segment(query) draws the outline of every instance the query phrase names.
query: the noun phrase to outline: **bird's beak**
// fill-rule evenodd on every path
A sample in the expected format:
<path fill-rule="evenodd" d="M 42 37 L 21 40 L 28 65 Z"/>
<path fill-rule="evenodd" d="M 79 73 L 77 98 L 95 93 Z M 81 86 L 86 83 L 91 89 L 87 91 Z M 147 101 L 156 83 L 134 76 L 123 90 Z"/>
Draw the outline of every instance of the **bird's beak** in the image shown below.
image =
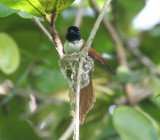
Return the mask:
<path fill-rule="evenodd" d="M 76 34 L 74 30 L 70 30 L 70 34 Z"/>

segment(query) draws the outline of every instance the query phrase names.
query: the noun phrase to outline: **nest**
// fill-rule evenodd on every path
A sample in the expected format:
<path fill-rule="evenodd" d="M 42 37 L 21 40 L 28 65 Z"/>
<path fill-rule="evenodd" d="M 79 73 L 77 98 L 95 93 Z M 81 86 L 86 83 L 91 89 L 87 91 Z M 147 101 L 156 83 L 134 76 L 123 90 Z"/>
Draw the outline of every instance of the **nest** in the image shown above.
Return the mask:
<path fill-rule="evenodd" d="M 65 79 L 67 79 L 69 86 L 72 90 L 76 91 L 77 76 L 78 72 L 79 64 L 80 60 L 80 56 L 79 53 L 74 53 L 72 54 L 67 54 L 63 56 L 64 57 L 59 60 L 59 65 L 61 69 L 61 71 Z M 89 84 L 90 80 L 90 75 L 92 71 L 93 73 L 94 69 L 94 63 L 93 59 L 89 56 L 87 55 L 86 57 L 82 57 L 82 63 L 83 61 L 81 75 L 80 89 L 84 88 L 85 87 Z"/>

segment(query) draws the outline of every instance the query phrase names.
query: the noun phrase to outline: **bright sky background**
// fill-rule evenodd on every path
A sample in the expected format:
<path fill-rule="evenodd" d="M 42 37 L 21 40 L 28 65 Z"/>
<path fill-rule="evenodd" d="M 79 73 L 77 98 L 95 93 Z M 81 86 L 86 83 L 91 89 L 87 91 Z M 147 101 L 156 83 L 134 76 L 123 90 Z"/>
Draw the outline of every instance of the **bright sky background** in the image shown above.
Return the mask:
<path fill-rule="evenodd" d="M 147 30 L 151 29 L 152 28 L 157 24 L 160 23 L 160 0 L 147 0 L 146 5 L 138 15 L 137 15 L 133 21 L 133 24 L 136 29 Z"/>

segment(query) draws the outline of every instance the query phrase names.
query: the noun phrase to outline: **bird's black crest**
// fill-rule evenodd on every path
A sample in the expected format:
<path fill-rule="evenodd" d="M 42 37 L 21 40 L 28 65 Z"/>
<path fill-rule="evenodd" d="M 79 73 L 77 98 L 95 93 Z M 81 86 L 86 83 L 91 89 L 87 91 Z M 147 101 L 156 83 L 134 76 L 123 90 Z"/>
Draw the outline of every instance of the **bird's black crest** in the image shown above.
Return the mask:
<path fill-rule="evenodd" d="M 77 41 L 82 39 L 81 38 L 80 32 L 78 27 L 74 26 L 70 26 L 67 31 L 68 31 L 66 35 L 66 40 L 68 40 L 70 42 L 76 41 L 77 39 Z"/>

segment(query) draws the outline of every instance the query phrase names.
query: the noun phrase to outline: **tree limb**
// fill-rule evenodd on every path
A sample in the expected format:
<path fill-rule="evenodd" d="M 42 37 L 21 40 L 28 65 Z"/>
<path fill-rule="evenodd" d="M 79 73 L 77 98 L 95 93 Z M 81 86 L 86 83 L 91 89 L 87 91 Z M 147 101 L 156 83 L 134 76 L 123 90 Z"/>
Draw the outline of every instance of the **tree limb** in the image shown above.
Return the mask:
<path fill-rule="evenodd" d="M 55 46 L 58 53 L 61 59 L 63 56 L 63 46 L 61 42 L 61 40 L 55 27 L 55 25 L 54 25 L 50 28 L 51 32 L 51 36 L 50 34 L 44 26 L 39 20 L 38 18 L 34 18 L 35 21 L 39 27 L 44 33 L 53 44 Z M 49 20 L 45 20 L 49 23 L 50 23 Z"/>
<path fill-rule="evenodd" d="M 64 54 L 63 51 L 63 46 L 61 42 L 61 40 L 55 27 L 55 25 L 51 26 L 53 27 L 50 27 L 52 38 L 55 44 L 56 49 L 60 57 L 61 58 L 62 58 Z"/>
<path fill-rule="evenodd" d="M 107 32 L 108 34 L 109 32 L 110 37 L 113 42 L 115 46 L 118 58 L 118 60 L 120 64 L 120 65 L 124 66 L 128 66 L 126 59 L 126 57 L 125 52 L 123 48 L 124 48 L 120 40 L 120 39 L 117 34 L 116 31 L 109 21 L 107 20 L 106 16 L 104 16 L 102 22 L 104 28 Z M 99 9 L 94 1 L 95 0 L 89 0 L 92 7 L 95 11 L 97 15 L 100 13 L 100 9 Z"/>
<path fill-rule="evenodd" d="M 82 67 L 83 63 L 81 57 L 80 60 L 78 71 L 77 77 L 76 90 L 76 104 L 75 108 L 74 123 L 74 137 L 72 137 L 76 140 L 79 140 L 79 108 L 80 94 L 80 85 L 81 79 Z"/>
<path fill-rule="evenodd" d="M 52 41 L 52 37 L 49 32 L 45 27 L 36 16 L 34 19 L 34 20 L 39 27 L 42 31 L 53 44 L 55 47 L 55 44 L 53 40 Z"/>
<path fill-rule="evenodd" d="M 81 75 L 83 61 L 82 63 L 82 57 L 85 57 L 89 54 L 87 53 L 90 48 L 92 42 L 99 27 L 104 15 L 105 15 L 105 12 L 109 5 L 111 1 L 112 0 L 106 0 L 106 1 L 96 21 L 93 27 L 89 37 L 86 43 L 86 44 L 80 53 L 80 61 L 78 71 L 77 77 L 76 94 L 76 105 L 75 109 L 74 124 L 74 138 L 75 140 L 79 140 L 79 99 L 80 89 Z"/>
<path fill-rule="evenodd" d="M 106 0 L 106 1 L 100 13 L 99 14 L 99 15 L 93 27 L 89 37 L 84 47 L 81 52 L 81 54 L 84 54 L 88 52 L 90 48 L 92 42 L 95 36 L 98 29 L 103 18 L 105 14 L 105 12 L 109 5 L 111 1 L 112 0 Z"/>
<path fill-rule="evenodd" d="M 58 0 L 56 0 L 54 5 L 53 10 L 51 16 L 51 21 L 50 26 L 53 26 L 54 24 L 54 18 L 56 10 L 56 5 L 57 7 Z"/>

